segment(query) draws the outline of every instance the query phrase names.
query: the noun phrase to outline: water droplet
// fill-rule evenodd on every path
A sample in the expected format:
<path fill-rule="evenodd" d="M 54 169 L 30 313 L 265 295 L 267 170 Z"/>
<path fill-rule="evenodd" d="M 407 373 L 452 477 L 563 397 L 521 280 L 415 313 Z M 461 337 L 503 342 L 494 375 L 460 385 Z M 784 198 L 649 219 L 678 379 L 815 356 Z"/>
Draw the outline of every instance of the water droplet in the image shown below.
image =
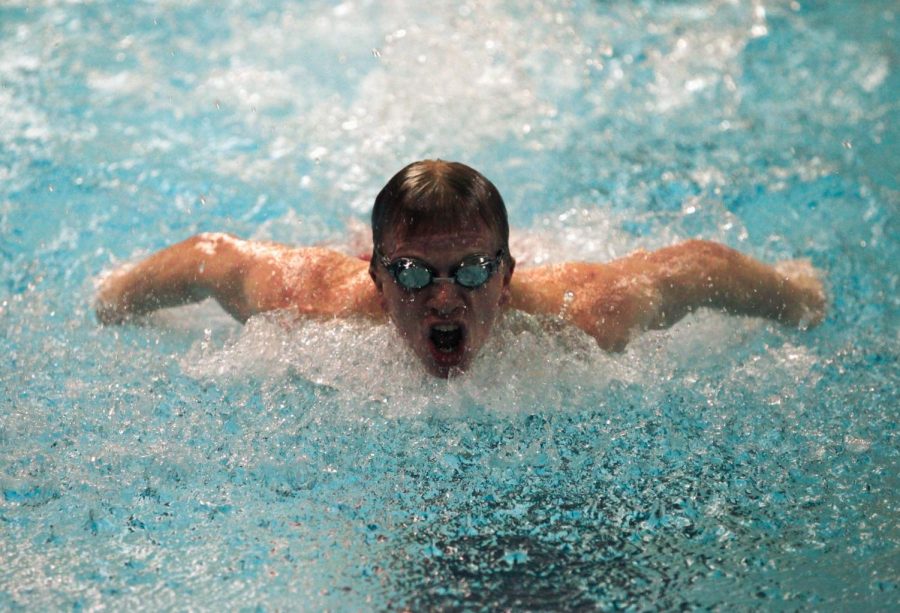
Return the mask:
<path fill-rule="evenodd" d="M 570 290 L 566 290 L 563 295 L 563 300 L 562 305 L 560 309 L 559 316 L 561 318 L 565 318 L 569 309 L 575 298 L 575 293 Z"/>

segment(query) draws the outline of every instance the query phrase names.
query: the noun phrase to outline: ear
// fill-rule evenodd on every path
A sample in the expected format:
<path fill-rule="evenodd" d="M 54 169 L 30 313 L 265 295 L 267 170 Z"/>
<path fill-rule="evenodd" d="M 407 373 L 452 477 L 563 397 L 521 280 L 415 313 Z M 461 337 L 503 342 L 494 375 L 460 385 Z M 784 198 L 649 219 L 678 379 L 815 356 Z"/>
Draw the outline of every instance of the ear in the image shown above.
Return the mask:
<path fill-rule="evenodd" d="M 370 276 L 379 294 L 383 293 L 382 283 L 377 274 L 376 269 L 374 255 L 370 261 L 370 263 L 368 270 Z"/>
<path fill-rule="evenodd" d="M 502 290 L 499 304 L 502 306 L 509 303 L 511 295 L 510 285 L 516 262 L 512 256 L 509 256 L 505 264 L 504 270 Z"/>
<path fill-rule="evenodd" d="M 387 303 L 384 296 L 382 281 L 377 273 L 376 267 L 374 263 L 374 257 L 372 258 L 368 271 L 371 278 L 375 286 L 378 296 L 379 304 L 384 312 L 388 313 Z"/>

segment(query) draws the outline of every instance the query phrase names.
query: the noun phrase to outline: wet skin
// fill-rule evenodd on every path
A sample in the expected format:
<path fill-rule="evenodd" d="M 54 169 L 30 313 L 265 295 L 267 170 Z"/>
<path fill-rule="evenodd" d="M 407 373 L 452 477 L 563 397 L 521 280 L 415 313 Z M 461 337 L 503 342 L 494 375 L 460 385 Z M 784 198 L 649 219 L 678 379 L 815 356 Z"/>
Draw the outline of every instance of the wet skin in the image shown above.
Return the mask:
<path fill-rule="evenodd" d="M 379 322 L 389 318 L 430 374 L 445 378 L 467 369 L 484 344 L 503 306 L 540 316 L 560 317 L 592 336 L 603 350 L 620 351 L 640 331 L 668 327 L 696 308 L 707 307 L 738 315 L 763 317 L 789 325 L 817 325 L 824 318 L 826 303 L 822 283 L 808 261 L 780 262 L 775 268 L 713 242 L 691 240 L 652 252 L 639 251 L 608 263 L 573 262 L 523 269 L 512 278 L 514 262 L 507 258 L 484 286 L 471 290 L 443 280 L 413 293 L 400 288 L 381 262 L 370 263 L 320 247 L 303 248 L 237 239 L 226 234 L 200 234 L 108 274 L 99 283 L 96 304 L 97 318 L 104 323 L 120 323 L 134 316 L 211 297 L 240 322 L 266 311 L 287 310 L 303 318 L 365 317 Z M 401 256 L 419 258 L 445 277 L 470 255 L 494 256 L 502 245 L 486 228 L 466 226 L 455 231 L 421 232 L 411 237 L 387 232 L 380 250 L 390 260 Z"/>
<path fill-rule="evenodd" d="M 464 371 L 471 363 L 488 338 L 495 320 L 509 299 L 510 285 L 514 264 L 512 258 L 502 258 L 500 265 L 485 285 L 471 290 L 449 281 L 437 281 L 420 290 L 409 291 L 401 287 L 381 263 L 373 260 L 369 268 L 382 307 L 408 345 L 419 358 L 428 372 L 435 376 L 445 378 Z M 448 277 L 460 262 L 471 255 L 495 255 L 502 246 L 498 238 L 487 227 L 476 225 L 457 232 L 438 231 L 409 236 L 387 232 L 381 250 L 390 261 L 400 257 L 416 258 L 430 265 L 440 277 Z M 449 348 L 435 341 L 435 326 L 440 329 L 459 329 L 459 343 Z"/>

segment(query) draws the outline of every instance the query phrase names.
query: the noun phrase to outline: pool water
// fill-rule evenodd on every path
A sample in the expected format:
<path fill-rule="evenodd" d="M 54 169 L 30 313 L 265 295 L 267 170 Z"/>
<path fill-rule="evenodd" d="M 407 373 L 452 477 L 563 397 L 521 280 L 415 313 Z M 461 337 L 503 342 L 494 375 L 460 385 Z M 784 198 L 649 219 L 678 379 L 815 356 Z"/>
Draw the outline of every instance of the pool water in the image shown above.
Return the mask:
<path fill-rule="evenodd" d="M 200 2 L 13 2 L 0 6 L 0 337 L 5 358 L 0 369 L 0 609 L 364 609 L 730 609 L 896 610 L 900 604 L 898 429 L 900 139 L 897 5 L 883 1 L 467 2 L 424 6 L 413 2 L 231 2 L 224 8 Z M 464 160 L 494 180 L 508 203 L 520 266 L 576 259 L 599 261 L 697 236 L 717 240 L 767 261 L 808 257 L 825 275 L 831 304 L 824 324 L 807 332 L 701 310 L 667 331 L 644 334 L 621 355 L 604 354 L 582 333 L 515 313 L 507 317 L 469 375 L 445 382 L 428 378 L 389 328 L 352 321 L 284 325 L 277 316 L 255 318 L 242 328 L 209 302 L 156 314 L 139 325 L 99 328 L 90 307 L 100 273 L 197 232 L 214 230 L 297 244 L 323 243 L 351 253 L 378 188 L 406 162 L 427 157 Z"/>

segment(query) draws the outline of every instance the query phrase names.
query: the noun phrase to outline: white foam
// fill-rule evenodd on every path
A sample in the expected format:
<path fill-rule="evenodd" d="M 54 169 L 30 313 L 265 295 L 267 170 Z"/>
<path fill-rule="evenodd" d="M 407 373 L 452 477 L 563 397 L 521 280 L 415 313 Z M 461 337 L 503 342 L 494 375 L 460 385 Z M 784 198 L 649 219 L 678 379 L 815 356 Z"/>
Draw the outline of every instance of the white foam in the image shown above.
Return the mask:
<path fill-rule="evenodd" d="M 106 95 L 133 95 L 143 90 L 146 85 L 145 79 L 140 75 L 134 72 L 128 71 L 122 71 L 114 73 L 108 73 L 97 71 L 90 71 L 87 75 L 87 82 L 90 87 L 99 93 Z"/>
<path fill-rule="evenodd" d="M 577 329 L 551 320 L 541 320 L 517 311 L 503 317 L 471 369 L 463 375 L 443 381 L 428 375 L 391 326 L 353 320 L 295 321 L 278 314 L 254 317 L 223 344 L 212 342 L 209 330 L 180 361 L 186 375 L 227 385 L 256 380 L 268 389 L 289 388 L 296 377 L 333 390 L 340 409 L 348 417 L 358 417 L 359 411 L 373 409 L 383 416 L 404 417 L 435 415 L 446 417 L 470 415 L 472 411 L 490 414 L 527 414 L 550 408 L 562 412 L 583 407 L 582 399 L 596 396 L 614 382 L 646 385 L 651 389 L 660 389 L 660 381 L 670 381 L 675 370 L 714 364 L 758 331 L 762 322 L 706 312 L 691 316 L 668 332 L 649 332 L 638 338 L 623 355 L 602 352 L 591 338 Z"/>
<path fill-rule="evenodd" d="M 44 143 L 51 141 L 52 133 L 47 115 L 36 106 L 29 104 L 26 100 L 13 96 L 12 92 L 4 88 L 0 88 L 0 109 L 4 109 L 0 116 L 0 143 L 5 142 L 15 137 L 23 137 L 28 140 Z M 5 77 L 0 71 L 0 79 Z"/>

